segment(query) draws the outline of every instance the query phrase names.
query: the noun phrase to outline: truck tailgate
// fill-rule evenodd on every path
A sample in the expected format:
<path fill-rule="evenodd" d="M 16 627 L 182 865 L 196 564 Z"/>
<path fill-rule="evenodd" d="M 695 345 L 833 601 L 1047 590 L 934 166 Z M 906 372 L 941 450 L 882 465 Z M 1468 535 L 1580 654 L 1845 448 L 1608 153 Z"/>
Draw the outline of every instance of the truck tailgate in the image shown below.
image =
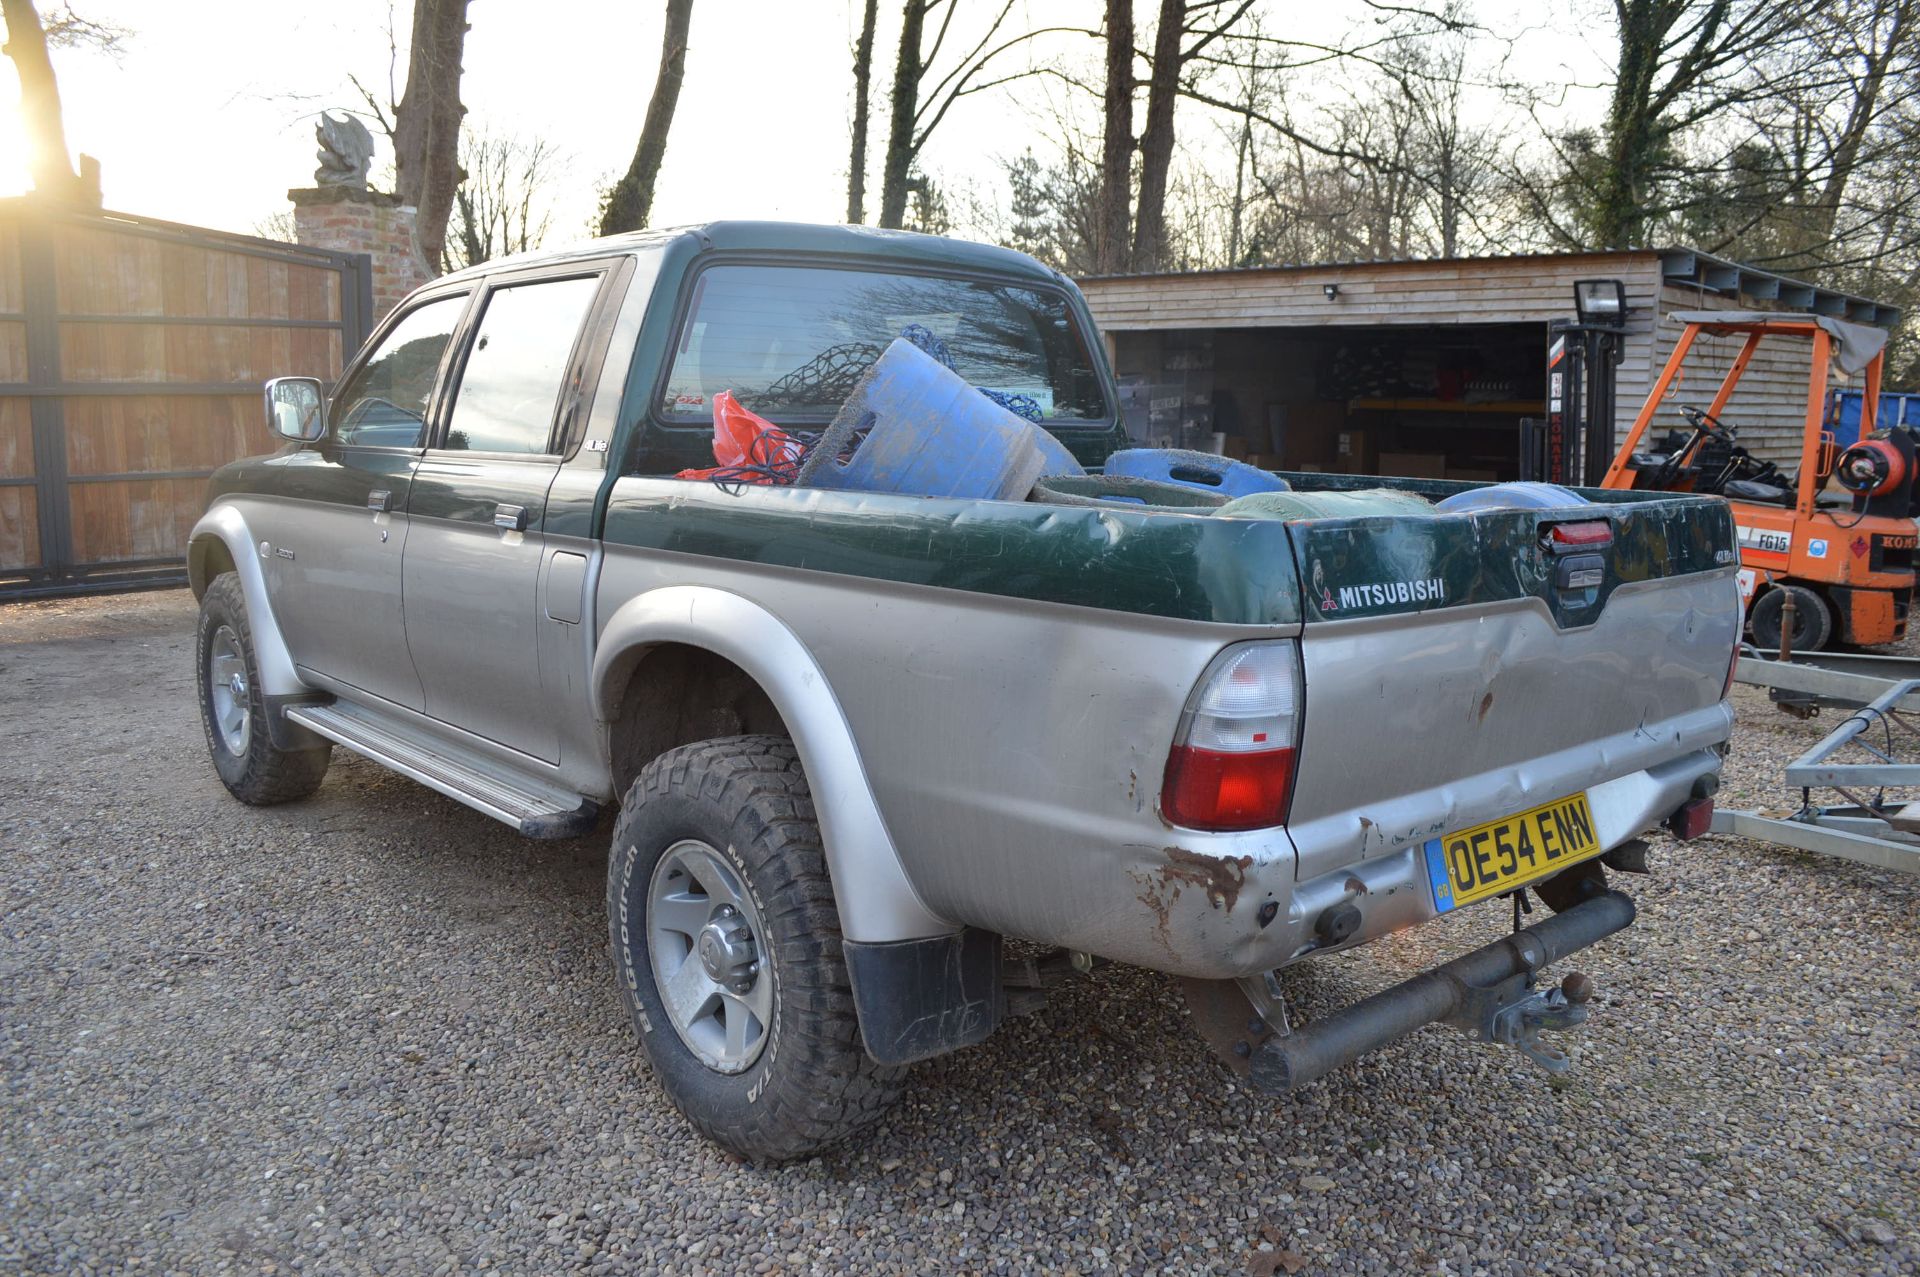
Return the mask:
<path fill-rule="evenodd" d="M 1297 522 L 1291 530 L 1307 603 L 1301 647 L 1306 683 L 1303 732 L 1290 823 L 1303 879 L 1576 792 L 1726 739 L 1730 715 L 1721 698 L 1741 624 L 1731 514 L 1718 499 L 1597 493 L 1602 505 L 1564 511 L 1505 511 L 1422 518 Z M 1607 523 L 1608 543 L 1571 546 L 1553 540 L 1554 525 L 1588 524 L 1562 537 L 1599 537 L 1599 521 Z M 1571 573 L 1562 560 L 1585 556 Z"/>

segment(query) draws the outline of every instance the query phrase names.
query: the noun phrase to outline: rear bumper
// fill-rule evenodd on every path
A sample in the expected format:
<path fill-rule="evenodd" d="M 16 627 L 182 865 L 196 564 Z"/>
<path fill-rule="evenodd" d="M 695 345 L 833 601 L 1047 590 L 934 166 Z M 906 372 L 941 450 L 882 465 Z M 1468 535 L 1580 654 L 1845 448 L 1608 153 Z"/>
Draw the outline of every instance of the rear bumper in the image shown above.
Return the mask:
<path fill-rule="evenodd" d="M 1302 836 L 1295 828 L 1238 835 L 1179 835 L 1171 844 L 1129 844 L 1119 849 L 1126 858 L 1083 884 L 1075 900 L 1084 906 L 1074 926 L 1022 937 L 1179 975 L 1212 980 L 1250 976 L 1316 955 L 1356 946 L 1438 917 L 1424 861 L 1424 838 L 1416 837 L 1298 882 L 1287 841 Z M 1584 791 L 1594 818 L 1597 842 L 1608 850 L 1656 826 L 1690 799 L 1698 778 L 1719 772 L 1729 712 L 1717 707 L 1694 729 L 1703 738 L 1676 745 L 1674 723 L 1660 727 L 1664 749 L 1622 776 L 1616 750 L 1597 744 L 1587 748 L 1615 773 L 1527 771 L 1520 787 L 1509 772 L 1504 787 L 1486 790 L 1487 777 L 1419 797 L 1436 810 L 1418 827 L 1436 834 L 1512 814 L 1556 797 Z M 1339 944 L 1309 946 L 1322 913 L 1346 904 L 1359 912 L 1357 927 Z M 1350 826 L 1363 825 L 1360 812 L 1346 817 Z"/>
<path fill-rule="evenodd" d="M 1308 945 L 1320 915 L 1347 902 L 1359 910 L 1361 923 L 1346 942 L 1311 949 L 1314 955 L 1352 947 L 1438 917 L 1424 859 L 1423 840 L 1387 854 L 1376 856 L 1297 884 L 1286 921 L 1290 960 Z M 1689 799 L 1698 778 L 1720 771 L 1720 751 L 1710 747 L 1688 752 L 1658 765 L 1585 788 L 1601 846 L 1610 849 L 1658 824 Z"/>
<path fill-rule="evenodd" d="M 996 911 L 954 906 L 951 915 L 982 929 L 1200 980 L 1245 977 L 1299 961 L 1322 913 L 1349 902 L 1359 913 L 1358 927 L 1341 943 L 1314 950 L 1352 947 L 1437 916 L 1422 857 L 1427 838 L 1507 816 L 1574 793 L 1586 793 L 1600 844 L 1609 849 L 1657 825 L 1690 798 L 1695 780 L 1718 771 L 1732 721 L 1731 707 L 1720 702 L 1619 734 L 1430 788 L 1349 808 L 1335 817 L 1244 833 L 1210 833 L 1130 822 L 1087 822 L 1080 830 L 1069 877 L 1055 891 L 1042 875 L 1049 863 L 1038 857 L 1026 878 L 980 877 L 998 905 Z M 1028 902 L 1037 897 L 1052 906 L 1040 922 L 1007 918 L 1006 899 Z"/>

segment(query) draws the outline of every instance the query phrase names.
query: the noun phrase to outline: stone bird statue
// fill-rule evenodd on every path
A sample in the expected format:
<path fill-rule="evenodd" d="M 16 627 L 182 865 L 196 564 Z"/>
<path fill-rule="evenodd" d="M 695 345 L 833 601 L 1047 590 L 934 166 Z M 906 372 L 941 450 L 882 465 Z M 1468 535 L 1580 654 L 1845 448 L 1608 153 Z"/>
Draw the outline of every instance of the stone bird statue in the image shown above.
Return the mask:
<path fill-rule="evenodd" d="M 367 188 L 368 174 L 373 154 L 373 143 L 368 128 L 351 114 L 337 118 L 323 110 L 316 128 L 320 166 L 315 172 L 315 184 L 320 187 L 342 187 L 363 190 Z"/>

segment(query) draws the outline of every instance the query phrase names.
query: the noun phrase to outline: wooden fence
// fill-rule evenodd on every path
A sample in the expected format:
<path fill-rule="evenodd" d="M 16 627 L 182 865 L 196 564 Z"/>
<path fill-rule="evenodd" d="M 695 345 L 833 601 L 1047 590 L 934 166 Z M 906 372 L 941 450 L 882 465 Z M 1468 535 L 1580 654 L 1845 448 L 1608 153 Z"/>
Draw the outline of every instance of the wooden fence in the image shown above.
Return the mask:
<path fill-rule="evenodd" d="M 120 214 L 55 210 L 21 199 L 0 202 L 0 597 L 95 590 L 183 579 L 186 536 L 204 504 L 207 477 L 223 463 L 276 446 L 265 426 L 260 383 L 275 375 L 311 375 L 330 381 L 365 337 L 372 319 L 370 259 Z"/>

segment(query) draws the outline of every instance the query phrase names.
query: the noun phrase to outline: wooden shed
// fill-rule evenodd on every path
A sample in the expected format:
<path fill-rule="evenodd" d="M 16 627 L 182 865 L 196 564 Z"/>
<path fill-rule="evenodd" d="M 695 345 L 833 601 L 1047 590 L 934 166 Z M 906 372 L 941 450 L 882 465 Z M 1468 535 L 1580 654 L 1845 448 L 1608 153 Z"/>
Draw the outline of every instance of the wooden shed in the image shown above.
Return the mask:
<path fill-rule="evenodd" d="M 1899 316 L 1892 307 L 1685 249 L 1288 266 L 1079 280 L 1127 393 L 1130 423 L 1142 439 L 1204 449 L 1215 443 L 1269 467 L 1497 480 L 1517 477 L 1520 421 L 1546 415 L 1549 322 L 1572 317 L 1575 280 L 1619 279 L 1630 307 L 1618 386 L 1616 433 L 1629 426 L 1680 329 L 1667 316 L 1685 309 L 1767 309 L 1811 311 L 1889 328 Z M 1763 348 L 1725 415 L 1756 454 L 1789 464 L 1797 458 L 1807 392 L 1808 348 L 1774 342 Z M 1701 339 L 1691 364 L 1695 372 L 1669 396 L 1674 409 L 1655 423 L 1679 428 L 1678 405 L 1706 401 L 1738 350 L 1738 338 Z"/>

